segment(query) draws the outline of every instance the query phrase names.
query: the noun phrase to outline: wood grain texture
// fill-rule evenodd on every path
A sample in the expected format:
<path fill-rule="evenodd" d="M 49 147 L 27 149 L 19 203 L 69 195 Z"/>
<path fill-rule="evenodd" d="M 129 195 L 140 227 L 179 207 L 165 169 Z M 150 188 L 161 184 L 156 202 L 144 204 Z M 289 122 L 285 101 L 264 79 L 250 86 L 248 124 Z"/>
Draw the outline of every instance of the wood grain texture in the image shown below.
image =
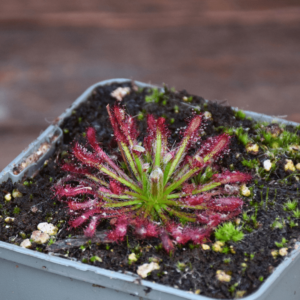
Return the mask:
<path fill-rule="evenodd" d="M 12 0 L 1 4 L 0 21 L 0 170 L 4 167 L 54 119 L 80 95 L 88 86 L 105 79 L 123 77 L 160 84 L 164 82 L 178 89 L 186 89 L 192 93 L 201 95 L 210 100 L 225 101 L 230 105 L 246 109 L 273 115 L 287 115 L 288 119 L 300 122 L 300 50 L 300 6 L 298 1 L 192 1 L 167 0 L 143 1 L 62 1 Z"/>

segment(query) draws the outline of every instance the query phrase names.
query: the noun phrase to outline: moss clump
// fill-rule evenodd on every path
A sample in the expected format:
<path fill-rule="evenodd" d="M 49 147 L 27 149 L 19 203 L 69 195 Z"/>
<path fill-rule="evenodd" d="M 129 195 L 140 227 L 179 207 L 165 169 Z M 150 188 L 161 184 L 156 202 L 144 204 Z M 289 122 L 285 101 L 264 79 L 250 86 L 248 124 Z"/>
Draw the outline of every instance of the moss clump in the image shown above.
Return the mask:
<path fill-rule="evenodd" d="M 215 233 L 215 235 L 216 239 L 221 241 L 226 242 L 230 241 L 235 242 L 241 241 L 244 237 L 244 235 L 242 231 L 238 228 L 236 228 L 232 222 L 228 222 L 218 227 L 218 228 Z"/>

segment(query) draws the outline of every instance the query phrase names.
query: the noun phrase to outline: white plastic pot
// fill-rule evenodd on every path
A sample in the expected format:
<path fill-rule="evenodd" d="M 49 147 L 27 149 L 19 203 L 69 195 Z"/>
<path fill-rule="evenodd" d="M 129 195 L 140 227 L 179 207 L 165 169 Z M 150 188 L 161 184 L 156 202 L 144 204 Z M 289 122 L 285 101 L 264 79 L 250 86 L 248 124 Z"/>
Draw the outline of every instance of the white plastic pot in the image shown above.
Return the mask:
<path fill-rule="evenodd" d="M 136 275 L 128 275 L 57 257 L 22 248 L 8 243 L 0 242 L 0 300 L 33 300 L 37 299 L 48 300 L 82 300 L 86 299 L 91 300 L 109 299 L 114 300 L 140 299 L 165 300 L 181 300 L 185 299 L 204 300 L 209 298 L 148 281 L 142 280 Z M 275 270 L 256 292 L 242 299 L 247 300 L 300 300 L 300 248 L 293 251 Z M 100 82 L 87 89 L 60 117 L 56 125 L 51 125 L 40 135 L 38 139 L 34 142 L 0 173 L 0 182 L 6 181 L 10 177 L 14 183 L 22 179 L 25 173 L 29 176 L 38 170 L 44 162 L 54 151 L 54 145 L 34 164 L 29 166 L 16 176 L 13 172 L 13 167 L 21 162 L 38 148 L 44 141 L 49 141 L 53 135 L 57 136 L 55 143 L 61 142 L 62 132 L 59 126 L 72 112 L 81 103 L 86 101 L 96 87 L 106 85 L 115 82 L 119 83 L 131 81 L 127 79 L 113 79 Z M 266 115 L 245 111 L 246 115 L 256 120 L 271 122 L 274 118 Z M 277 122 L 294 125 L 298 124 L 277 118 Z M 154 87 L 145 83 L 135 82 L 138 87 Z"/>

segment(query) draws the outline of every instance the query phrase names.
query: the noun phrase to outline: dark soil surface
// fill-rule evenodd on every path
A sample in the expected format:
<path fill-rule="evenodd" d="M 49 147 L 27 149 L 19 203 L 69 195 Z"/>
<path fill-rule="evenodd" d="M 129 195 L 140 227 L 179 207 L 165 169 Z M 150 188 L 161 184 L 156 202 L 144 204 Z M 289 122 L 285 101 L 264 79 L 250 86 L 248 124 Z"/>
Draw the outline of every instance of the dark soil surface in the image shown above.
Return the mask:
<path fill-rule="evenodd" d="M 133 236 L 129 236 L 128 241 L 112 244 L 87 242 L 84 246 L 59 251 L 56 255 L 69 259 L 73 259 L 111 270 L 136 273 L 137 267 L 154 257 L 160 260 L 160 270 L 152 272 L 147 278 L 148 280 L 189 291 L 211 297 L 228 299 L 234 297 L 237 291 L 246 291 L 244 296 L 256 291 L 284 258 L 280 255 L 274 258 L 271 254 L 271 250 L 280 250 L 275 244 L 284 238 L 288 241 L 285 246 L 291 251 L 300 234 L 300 226 L 291 226 L 292 221 L 297 222 L 290 211 L 284 209 L 284 204 L 289 200 L 299 200 L 299 183 L 294 176 L 284 170 L 284 155 L 278 160 L 278 165 L 268 178 L 259 175 L 252 169 L 255 181 L 251 184 L 253 196 L 245 199 L 243 210 L 249 218 L 239 216 L 245 237 L 241 242 L 227 245 L 234 247 L 235 253 L 220 253 L 190 244 L 177 248 L 173 256 L 169 256 L 160 246 L 159 239 L 137 240 Z M 0 215 L 0 240 L 19 245 L 25 237 L 30 238 L 32 231 L 36 230 L 39 223 L 47 221 L 56 225 L 60 230 L 55 240 L 63 240 L 69 237 L 83 234 L 82 229 L 71 229 L 68 224 L 69 218 L 66 203 L 60 202 L 53 196 L 52 186 L 66 174 L 60 168 L 61 163 L 71 159 L 72 142 L 76 140 L 85 145 L 85 129 L 91 125 L 96 129 L 98 140 L 105 151 L 118 158 L 117 145 L 113 137 L 106 110 L 106 104 L 114 105 L 115 99 L 109 95 L 119 84 L 113 85 L 97 88 L 86 102 L 76 109 L 70 117 L 66 119 L 62 125 L 64 132 L 63 143 L 57 147 L 54 154 L 34 178 L 24 178 L 28 184 L 22 182 L 14 184 L 9 180 L 0 185 Z M 255 133 L 255 122 L 248 119 L 239 119 L 230 107 L 211 102 L 206 103 L 203 98 L 194 95 L 191 103 L 182 102 L 182 98 L 191 96 L 185 91 L 175 92 L 166 89 L 167 103 L 146 103 L 144 98 L 151 91 L 144 89 L 128 94 L 122 101 L 130 115 L 136 116 L 149 113 L 166 118 L 171 132 L 170 145 L 181 139 L 178 129 L 186 125 L 185 119 L 192 114 L 192 106 L 196 106 L 199 111 L 209 111 L 212 115 L 212 120 L 206 122 L 204 139 L 221 133 L 220 126 L 247 128 L 250 135 Z M 257 158 L 262 162 L 267 158 L 262 148 L 257 156 L 247 153 L 243 144 L 233 134 L 230 147 L 231 151 L 218 162 L 224 168 L 249 172 L 251 171 L 240 162 L 244 159 L 249 160 Z M 232 276 L 230 282 L 221 282 L 216 279 L 216 270 L 222 270 Z M 8 202 L 4 200 L 4 196 L 16 188 L 23 195 Z M 128 265 L 128 254 L 135 252 L 141 256 L 136 263 Z M 145 135 L 146 129 L 145 117 L 138 121 L 141 139 Z M 33 250 L 47 253 L 46 246 L 33 244 Z M 109 222 L 103 222 L 98 227 L 99 232 L 110 228 Z M 89 262 L 92 256 L 99 256 L 103 262 Z M 4 221 L 7 216 L 15 218 L 14 222 L 8 224 Z M 187 266 L 180 270 L 176 267 L 179 261 Z M 276 220 L 283 226 L 272 226 Z M 178 105 L 179 112 L 175 112 L 174 105 Z M 215 241 L 212 235 L 210 245 Z M 122 86 L 131 86 L 131 82 Z"/>

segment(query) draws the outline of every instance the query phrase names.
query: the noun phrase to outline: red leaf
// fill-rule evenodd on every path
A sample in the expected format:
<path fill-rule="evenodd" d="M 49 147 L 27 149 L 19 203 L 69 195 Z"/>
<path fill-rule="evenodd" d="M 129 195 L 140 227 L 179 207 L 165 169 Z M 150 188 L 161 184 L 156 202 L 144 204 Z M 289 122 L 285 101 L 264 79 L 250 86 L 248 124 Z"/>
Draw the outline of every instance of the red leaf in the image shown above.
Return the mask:
<path fill-rule="evenodd" d="M 223 184 L 232 183 L 242 183 L 250 181 L 252 178 L 253 177 L 249 174 L 244 173 L 240 172 L 232 172 L 226 171 L 226 172 L 219 174 L 214 174 L 212 178 L 215 182 L 219 182 Z"/>
<path fill-rule="evenodd" d="M 165 249 L 167 253 L 169 253 L 173 251 L 174 250 L 174 246 L 172 242 L 167 233 L 163 230 L 160 235 L 160 240 L 161 238 L 163 248 Z"/>
<path fill-rule="evenodd" d="M 84 231 L 84 235 L 88 237 L 90 237 L 94 236 L 96 229 L 100 221 L 101 217 L 101 215 L 96 215 L 98 216 L 93 216 L 92 219 L 87 227 Z"/>
<path fill-rule="evenodd" d="M 237 198 L 219 198 L 215 199 L 211 199 L 208 203 L 206 203 L 207 208 L 217 212 L 231 212 L 236 210 L 237 209 L 242 207 L 243 203 L 243 202 L 241 199 Z"/>

